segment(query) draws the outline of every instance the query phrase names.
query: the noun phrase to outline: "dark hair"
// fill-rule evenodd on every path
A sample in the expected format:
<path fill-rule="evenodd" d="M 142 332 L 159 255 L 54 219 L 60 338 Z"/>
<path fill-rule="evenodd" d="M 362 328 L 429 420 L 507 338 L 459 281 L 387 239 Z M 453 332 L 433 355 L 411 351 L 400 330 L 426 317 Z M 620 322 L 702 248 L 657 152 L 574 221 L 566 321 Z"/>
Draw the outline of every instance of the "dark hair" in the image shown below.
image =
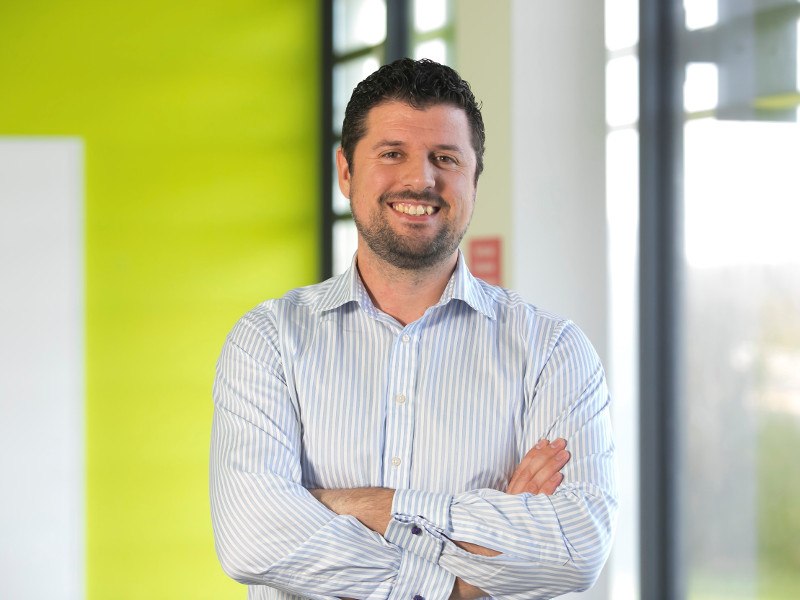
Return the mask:
<path fill-rule="evenodd" d="M 451 104 L 464 110 L 472 131 L 472 145 L 476 155 L 475 182 L 483 169 L 483 157 L 485 145 L 485 131 L 479 104 L 477 103 L 468 83 L 461 78 L 456 71 L 449 67 L 427 59 L 415 61 L 408 58 L 402 58 L 380 68 L 358 84 L 354 90 L 345 111 L 341 143 L 344 155 L 352 172 L 354 151 L 358 141 L 366 134 L 366 118 L 370 109 L 384 102 L 393 101 L 403 102 L 414 108 L 423 109 L 436 104 Z"/>

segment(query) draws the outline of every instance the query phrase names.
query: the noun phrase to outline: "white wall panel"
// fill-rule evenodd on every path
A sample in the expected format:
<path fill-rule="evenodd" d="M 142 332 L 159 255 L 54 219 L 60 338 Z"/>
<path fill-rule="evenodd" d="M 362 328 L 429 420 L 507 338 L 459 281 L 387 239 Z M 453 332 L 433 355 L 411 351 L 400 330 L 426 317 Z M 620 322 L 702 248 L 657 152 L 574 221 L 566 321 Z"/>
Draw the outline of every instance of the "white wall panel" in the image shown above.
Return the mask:
<path fill-rule="evenodd" d="M 574 320 L 590 337 L 604 363 L 608 363 L 608 293 L 605 178 L 605 84 L 604 6 L 602 2 L 560 2 L 512 0 L 512 90 L 511 109 L 514 135 L 512 141 L 514 283 L 520 293 L 535 304 Z M 608 565 L 596 586 L 582 594 L 570 594 L 563 597 L 601 600 L 609 597 Z"/>
<path fill-rule="evenodd" d="M 80 140 L 65 138 L 0 138 L 0 597 L 16 599 L 76 599 L 84 596 L 84 511 L 83 314 L 83 148 Z"/>
<path fill-rule="evenodd" d="M 602 2 L 560 2 L 517 0 L 512 2 L 512 123 L 513 223 L 515 286 L 522 295 L 541 307 L 571 318 L 587 333 L 603 359 L 607 360 L 607 274 L 605 184 L 605 73 L 604 8 Z"/>

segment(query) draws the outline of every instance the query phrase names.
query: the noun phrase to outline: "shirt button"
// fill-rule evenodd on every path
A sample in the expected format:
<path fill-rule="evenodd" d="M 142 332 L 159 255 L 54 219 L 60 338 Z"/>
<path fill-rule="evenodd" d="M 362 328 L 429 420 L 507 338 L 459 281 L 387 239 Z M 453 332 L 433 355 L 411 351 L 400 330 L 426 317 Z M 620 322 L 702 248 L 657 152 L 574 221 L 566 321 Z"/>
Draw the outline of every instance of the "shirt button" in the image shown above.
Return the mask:
<path fill-rule="evenodd" d="M 406 334 L 404 334 L 401 339 L 404 343 L 408 343 L 410 340 L 410 336 Z"/>
<path fill-rule="evenodd" d="M 411 533 L 414 535 L 420 535 L 422 532 L 421 528 L 415 525 L 411 527 Z"/>
<path fill-rule="evenodd" d="M 399 394 L 395 396 L 395 400 L 397 404 L 404 404 L 406 401 L 406 396 L 402 394 Z"/>
<path fill-rule="evenodd" d="M 413 600 L 426 600 L 420 595 L 415 595 L 413 598 Z"/>
<path fill-rule="evenodd" d="M 398 457 L 394 457 L 392 460 L 392 465 L 396 467 L 400 465 L 401 463 L 401 459 Z"/>

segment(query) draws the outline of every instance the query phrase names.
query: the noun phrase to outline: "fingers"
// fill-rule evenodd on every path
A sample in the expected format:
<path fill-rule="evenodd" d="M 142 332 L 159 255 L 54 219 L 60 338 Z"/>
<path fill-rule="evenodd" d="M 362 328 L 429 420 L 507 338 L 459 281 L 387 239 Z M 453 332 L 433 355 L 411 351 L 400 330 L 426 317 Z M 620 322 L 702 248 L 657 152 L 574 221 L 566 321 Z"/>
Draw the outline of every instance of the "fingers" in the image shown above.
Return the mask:
<path fill-rule="evenodd" d="M 506 491 L 511 494 L 528 493 L 539 494 L 537 493 L 552 494 L 564 478 L 560 472 L 570 458 L 570 454 L 566 449 L 566 440 L 559 438 L 550 443 L 545 439 L 539 441 L 524 457 L 513 473 Z"/>
<path fill-rule="evenodd" d="M 543 438 L 537 442 L 535 446 L 528 451 L 516 468 L 510 479 L 507 492 L 513 494 L 523 493 L 537 471 L 541 468 L 542 464 L 546 457 L 549 444 L 549 440 Z"/>
<path fill-rule="evenodd" d="M 563 474 L 559 472 L 554 475 L 543 484 L 539 490 L 540 494 L 548 495 L 552 495 L 556 490 L 563 480 Z"/>
<path fill-rule="evenodd" d="M 570 458 L 569 452 L 565 450 L 566 440 L 558 439 L 548 444 L 546 440 L 534 447 L 525 457 L 517 469 L 518 476 L 514 482 L 514 493 L 522 493 L 526 492 L 534 494 L 545 493 L 553 493 L 563 479 L 560 472 Z"/>

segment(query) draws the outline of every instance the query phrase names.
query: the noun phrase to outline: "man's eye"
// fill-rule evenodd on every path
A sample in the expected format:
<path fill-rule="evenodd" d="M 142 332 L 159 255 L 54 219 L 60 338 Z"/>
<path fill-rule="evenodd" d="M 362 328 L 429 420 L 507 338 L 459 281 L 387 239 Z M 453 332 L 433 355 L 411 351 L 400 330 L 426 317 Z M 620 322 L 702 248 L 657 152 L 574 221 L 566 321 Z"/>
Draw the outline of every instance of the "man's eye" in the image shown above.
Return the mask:
<path fill-rule="evenodd" d="M 436 155 L 435 160 L 442 163 L 449 164 L 456 164 L 456 160 L 452 157 L 447 155 Z"/>
<path fill-rule="evenodd" d="M 396 159 L 400 157 L 400 153 L 396 151 L 389 151 L 382 154 L 383 159 L 384 158 L 391 159 Z"/>

